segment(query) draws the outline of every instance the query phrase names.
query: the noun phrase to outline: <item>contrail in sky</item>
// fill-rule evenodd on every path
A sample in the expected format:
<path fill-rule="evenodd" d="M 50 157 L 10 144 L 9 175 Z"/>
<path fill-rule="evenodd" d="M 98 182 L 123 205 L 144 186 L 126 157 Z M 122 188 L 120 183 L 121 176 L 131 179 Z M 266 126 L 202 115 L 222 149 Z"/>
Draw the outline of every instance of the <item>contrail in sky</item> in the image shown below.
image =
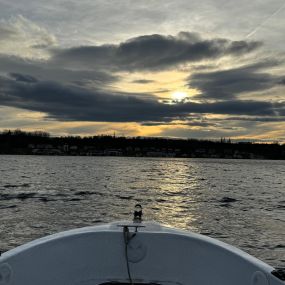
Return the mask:
<path fill-rule="evenodd" d="M 279 8 L 273 13 L 269 16 L 259 25 L 252 31 L 248 34 L 247 33 L 246 38 L 248 38 L 252 36 L 262 27 L 273 17 L 277 15 L 285 6 L 285 1 L 282 6 Z"/>

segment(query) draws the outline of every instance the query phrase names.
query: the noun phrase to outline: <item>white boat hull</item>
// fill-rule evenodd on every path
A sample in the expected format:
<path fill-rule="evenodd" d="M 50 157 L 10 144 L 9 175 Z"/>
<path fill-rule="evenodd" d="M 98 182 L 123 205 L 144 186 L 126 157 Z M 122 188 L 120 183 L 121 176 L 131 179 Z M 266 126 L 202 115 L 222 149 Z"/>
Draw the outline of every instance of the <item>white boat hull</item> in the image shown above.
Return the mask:
<path fill-rule="evenodd" d="M 165 227 L 155 223 L 141 223 L 145 228 L 139 228 L 137 234 L 132 238 L 134 228 L 130 228 L 130 240 L 127 247 L 127 256 L 122 224 L 133 226 L 122 222 L 73 230 L 53 235 L 34 241 L 5 253 L 0 258 L 0 285 L 93 285 L 113 282 L 122 283 L 147 284 L 151 283 L 160 284 L 214 285 L 280 285 L 285 283 L 271 274 L 274 268 L 236 248 L 211 238 L 200 235 Z"/>

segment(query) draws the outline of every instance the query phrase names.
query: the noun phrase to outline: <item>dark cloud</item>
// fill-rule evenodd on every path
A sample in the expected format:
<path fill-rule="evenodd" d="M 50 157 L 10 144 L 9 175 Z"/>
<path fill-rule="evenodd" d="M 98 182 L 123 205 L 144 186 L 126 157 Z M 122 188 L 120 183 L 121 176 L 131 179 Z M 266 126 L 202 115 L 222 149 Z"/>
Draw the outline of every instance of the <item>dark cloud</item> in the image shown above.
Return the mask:
<path fill-rule="evenodd" d="M 77 87 L 70 85 L 62 85 L 56 82 L 40 81 L 34 83 L 15 80 L 15 78 L 8 78 L 2 77 L 0 80 L 0 104 L 6 106 L 21 108 L 36 111 L 46 112 L 52 118 L 60 120 L 98 121 L 120 121 L 122 122 L 142 120 L 145 116 L 141 111 L 145 109 L 151 117 L 152 110 L 148 110 L 156 108 L 156 104 L 148 95 L 146 100 L 142 94 L 112 93 L 107 93 L 99 89 L 92 91 L 85 88 Z M 161 116 L 166 116 L 166 110 L 158 110 L 158 112 L 165 112 Z M 154 116 L 158 115 L 155 111 Z"/>
<path fill-rule="evenodd" d="M 137 80 L 133 80 L 132 83 L 141 84 L 146 84 L 153 83 L 156 81 L 152 80 L 143 79 L 139 79 Z"/>
<path fill-rule="evenodd" d="M 266 122 L 264 123 L 271 122 L 285 122 L 285 117 L 280 116 L 258 117 L 254 116 L 248 117 L 236 116 L 238 117 L 229 117 L 228 116 L 227 121 L 240 121 L 257 122 Z M 282 112 L 282 110 L 280 110 L 280 115 Z M 222 121 L 224 121 L 224 119 L 219 120 Z M 219 119 L 214 119 L 217 120 Z"/>
<path fill-rule="evenodd" d="M 2 25 L 1 27 L 0 25 L 0 41 L 6 40 L 17 35 L 17 32 L 14 30 L 8 27 L 6 27 Z"/>
<path fill-rule="evenodd" d="M 185 122 L 181 121 L 175 122 L 143 122 L 142 125 L 147 126 L 161 126 L 165 125 L 166 126 L 184 126 L 199 127 L 203 127 L 201 128 L 208 127 L 216 127 L 219 125 L 216 123 L 210 121 L 212 120 L 206 120 L 204 121 L 192 119 L 191 121 L 189 118 L 189 120 Z"/>
<path fill-rule="evenodd" d="M 283 78 L 269 73 L 263 70 L 278 64 L 279 63 L 274 61 L 270 62 L 263 62 L 255 64 L 243 66 L 235 68 L 210 72 L 201 72 L 195 73 L 189 77 L 189 87 L 196 88 L 202 92 L 198 97 L 208 99 L 218 99 L 227 100 L 235 98 L 240 94 L 267 90 L 281 83 Z"/>
<path fill-rule="evenodd" d="M 15 79 L 16 81 L 20 81 L 28 83 L 34 83 L 38 81 L 35 77 L 28 75 L 16 73 L 10 73 L 10 77 Z"/>
<path fill-rule="evenodd" d="M 112 83 L 120 79 L 120 77 L 109 72 L 100 70 L 92 70 L 92 71 L 84 69 L 80 70 L 76 69 L 67 69 L 62 66 L 53 64 L 49 61 L 41 61 L 22 59 L 18 57 L 14 56 L 6 56 L 0 54 L 0 73 L 9 74 L 28 77 L 29 76 L 34 78 L 36 77 L 42 80 L 49 81 L 47 80 L 62 82 L 74 82 L 84 84 L 87 82 L 91 81 L 99 85 L 104 85 Z"/>
<path fill-rule="evenodd" d="M 18 75 L 15 77 L 0 77 L 0 105 L 14 107 L 43 112 L 47 113 L 49 117 L 59 120 L 84 121 L 125 122 L 145 122 L 150 121 L 169 122 L 176 119 L 185 119 L 191 114 L 199 114 L 203 113 L 240 115 L 255 116 L 275 116 L 282 115 L 285 109 L 285 102 L 274 103 L 261 101 L 252 101 L 248 100 L 244 101 L 238 100 L 209 103 L 200 103 L 188 102 L 176 104 L 163 104 L 147 94 L 124 93 L 103 91 L 100 89 L 95 89 L 91 90 L 71 85 L 63 85 L 55 82 L 31 80 L 19 80 L 27 77 Z"/>
<path fill-rule="evenodd" d="M 215 59 L 226 55 L 239 56 L 253 51 L 260 47 L 261 43 L 253 41 L 249 42 L 245 41 L 233 41 L 218 38 L 206 40 L 201 38 L 197 33 L 181 32 L 176 36 L 167 36 L 156 34 L 137 37 L 128 40 L 117 45 L 108 45 L 80 47 L 58 50 L 53 50 L 53 61 L 59 64 L 63 64 L 67 66 L 74 66 L 78 67 L 83 66 L 91 68 L 99 68 L 117 70 L 159 70 L 169 68 L 183 63 L 192 62 L 208 59 Z"/>
<path fill-rule="evenodd" d="M 281 78 L 280 82 L 279 83 L 279 84 L 284 85 L 285 85 L 285 78 Z"/>
<path fill-rule="evenodd" d="M 229 116 L 225 118 L 209 118 L 206 116 L 202 116 L 198 115 L 185 117 L 178 121 L 168 122 L 159 121 L 155 122 L 148 121 L 141 124 L 147 126 L 157 126 L 161 125 L 172 126 L 186 126 L 209 127 L 213 127 L 226 129 L 227 128 L 234 129 L 236 125 L 230 127 L 226 127 L 231 125 L 237 122 L 239 127 L 244 127 L 248 128 L 254 126 L 259 123 L 266 123 L 285 122 L 285 116 Z"/>

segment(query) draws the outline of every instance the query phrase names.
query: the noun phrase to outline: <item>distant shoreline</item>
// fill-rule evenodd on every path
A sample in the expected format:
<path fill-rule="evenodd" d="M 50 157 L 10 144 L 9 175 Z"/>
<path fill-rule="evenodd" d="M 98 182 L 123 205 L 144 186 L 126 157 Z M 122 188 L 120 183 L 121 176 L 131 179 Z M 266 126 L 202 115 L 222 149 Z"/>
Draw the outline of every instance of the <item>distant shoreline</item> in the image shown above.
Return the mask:
<path fill-rule="evenodd" d="M 194 159 L 209 159 L 236 160 L 278 160 L 282 161 L 285 160 L 285 158 L 255 158 L 257 157 L 249 158 L 244 158 L 224 157 L 201 157 L 195 156 L 197 157 L 183 156 L 130 156 L 122 155 L 118 156 L 110 155 L 85 155 L 65 154 L 61 155 L 51 154 L 27 154 L 7 153 L 0 153 L 0 156 L 35 156 L 56 157 L 98 157 L 103 158 L 101 157 L 106 157 L 111 158 L 109 157 L 135 158 L 163 158 L 168 159 L 166 158 L 178 159 L 182 159 L 180 158 L 187 159 L 191 158 Z"/>
<path fill-rule="evenodd" d="M 206 158 L 229 159 L 256 159 L 285 160 L 285 144 L 274 143 L 270 144 L 263 143 L 241 142 L 233 142 L 229 139 L 221 138 L 220 141 L 199 140 L 193 139 L 174 139 L 147 137 L 126 137 L 104 136 L 106 135 L 87 137 L 50 137 L 48 133 L 40 132 L 35 132 L 29 133 L 18 130 L 14 131 L 7 131 L 0 133 L 0 154 L 13 155 L 39 155 L 62 156 L 103 156 L 126 157 L 156 157 L 179 158 Z"/>

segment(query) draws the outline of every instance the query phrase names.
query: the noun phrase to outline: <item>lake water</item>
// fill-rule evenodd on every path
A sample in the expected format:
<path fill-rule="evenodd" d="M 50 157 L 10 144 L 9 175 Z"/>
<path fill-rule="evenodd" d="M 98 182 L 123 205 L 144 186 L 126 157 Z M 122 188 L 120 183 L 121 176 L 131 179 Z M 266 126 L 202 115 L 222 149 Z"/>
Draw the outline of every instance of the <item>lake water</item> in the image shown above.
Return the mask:
<path fill-rule="evenodd" d="M 93 157 L 4 156 L 0 157 L 0 250 L 5 251 L 16 246 L 46 235 L 73 228 L 87 226 L 122 219 L 128 219 L 132 217 L 133 206 L 140 202 L 144 208 L 144 219 L 153 220 L 179 228 L 185 229 L 211 236 L 240 248 L 273 266 L 285 267 L 285 161 L 198 159 L 153 158 Z"/>

